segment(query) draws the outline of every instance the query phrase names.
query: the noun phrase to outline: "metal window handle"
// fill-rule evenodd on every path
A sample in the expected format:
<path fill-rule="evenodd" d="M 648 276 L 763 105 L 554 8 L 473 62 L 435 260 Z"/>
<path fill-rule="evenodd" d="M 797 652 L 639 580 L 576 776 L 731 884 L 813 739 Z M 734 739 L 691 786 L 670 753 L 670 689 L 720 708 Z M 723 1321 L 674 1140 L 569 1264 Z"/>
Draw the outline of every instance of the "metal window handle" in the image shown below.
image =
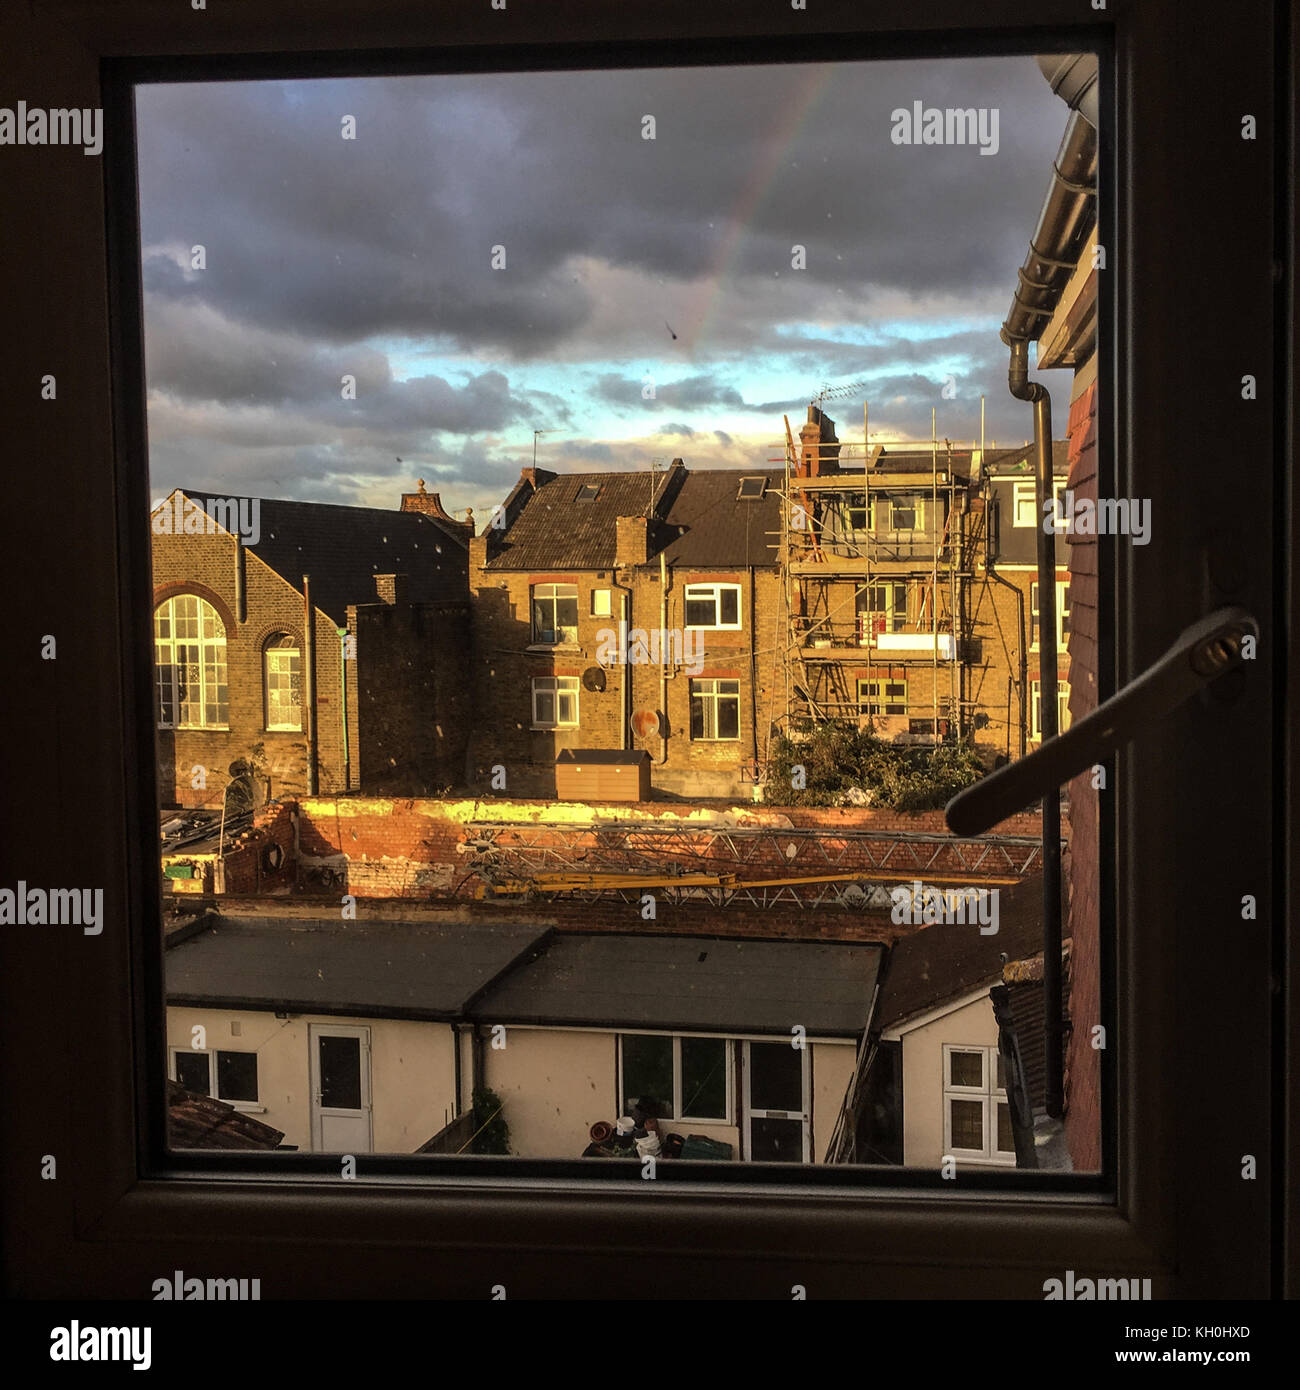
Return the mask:
<path fill-rule="evenodd" d="M 1039 799 L 1049 795 L 1083 771 L 1103 761 L 1136 736 L 1142 727 L 1168 714 L 1218 678 L 1243 664 L 1243 639 L 1260 635 L 1258 621 L 1242 607 L 1225 607 L 1187 628 L 1156 663 L 1062 734 L 1043 743 L 1036 751 L 1002 768 L 955 796 L 944 810 L 951 833 L 964 837 L 978 835 Z"/>

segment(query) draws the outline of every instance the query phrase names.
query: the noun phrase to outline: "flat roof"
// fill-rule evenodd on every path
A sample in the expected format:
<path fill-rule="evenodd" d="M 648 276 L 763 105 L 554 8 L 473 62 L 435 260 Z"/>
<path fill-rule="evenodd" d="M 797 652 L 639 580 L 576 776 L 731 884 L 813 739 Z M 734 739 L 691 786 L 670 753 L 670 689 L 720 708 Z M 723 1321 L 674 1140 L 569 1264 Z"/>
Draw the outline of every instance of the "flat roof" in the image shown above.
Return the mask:
<path fill-rule="evenodd" d="M 168 949 L 165 958 L 167 1004 L 446 1021 L 461 1019 L 475 998 L 512 966 L 541 949 L 552 928 L 527 924 L 432 924 L 402 921 L 375 923 L 220 916 L 208 928 Z"/>
<path fill-rule="evenodd" d="M 763 940 L 609 932 L 605 933 L 556 933 L 539 957 L 519 967 L 481 996 L 471 1012 L 478 1022 L 652 1029 L 714 1033 L 769 1033 L 790 1039 L 794 1025 L 803 1025 L 808 1036 L 859 1036 L 867 1024 L 883 949 L 879 944 Z"/>

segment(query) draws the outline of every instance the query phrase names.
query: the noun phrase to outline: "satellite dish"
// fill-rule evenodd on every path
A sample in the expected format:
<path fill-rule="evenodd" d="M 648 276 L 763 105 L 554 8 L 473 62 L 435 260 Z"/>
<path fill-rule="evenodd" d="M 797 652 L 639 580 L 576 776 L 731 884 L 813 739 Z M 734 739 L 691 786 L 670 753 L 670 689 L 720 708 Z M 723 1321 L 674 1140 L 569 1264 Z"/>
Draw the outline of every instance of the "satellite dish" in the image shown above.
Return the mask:
<path fill-rule="evenodd" d="M 590 692 L 600 692 L 606 689 L 606 673 L 600 666 L 591 666 L 584 671 L 581 678 L 584 689 Z"/>
<path fill-rule="evenodd" d="M 645 738 L 658 732 L 660 725 L 660 717 L 657 711 L 644 709 L 635 713 L 630 721 L 632 729 L 638 737 Z"/>

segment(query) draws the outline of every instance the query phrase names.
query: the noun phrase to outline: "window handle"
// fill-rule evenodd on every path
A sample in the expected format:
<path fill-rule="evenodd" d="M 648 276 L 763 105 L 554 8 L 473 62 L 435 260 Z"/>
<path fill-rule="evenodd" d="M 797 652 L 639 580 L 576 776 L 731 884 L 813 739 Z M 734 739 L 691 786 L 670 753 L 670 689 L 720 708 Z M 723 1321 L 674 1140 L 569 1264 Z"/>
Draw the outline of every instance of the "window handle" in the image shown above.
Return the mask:
<path fill-rule="evenodd" d="M 1086 769 L 1103 762 L 1144 727 L 1169 714 L 1203 688 L 1243 663 L 1242 646 L 1247 637 L 1258 640 L 1259 622 L 1242 607 L 1226 607 L 1187 627 L 1159 660 L 1064 733 L 1043 743 L 1035 752 L 1004 767 L 953 797 L 944 810 L 951 833 L 964 837 L 978 835 L 1042 797 L 1048 796 Z"/>

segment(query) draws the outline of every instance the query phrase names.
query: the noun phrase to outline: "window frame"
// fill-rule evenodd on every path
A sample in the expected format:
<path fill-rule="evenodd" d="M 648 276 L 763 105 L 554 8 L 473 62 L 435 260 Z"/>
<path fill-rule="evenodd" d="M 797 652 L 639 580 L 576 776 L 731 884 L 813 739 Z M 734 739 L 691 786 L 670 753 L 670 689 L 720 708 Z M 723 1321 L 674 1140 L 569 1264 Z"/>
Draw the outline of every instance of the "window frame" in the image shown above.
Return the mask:
<path fill-rule="evenodd" d="M 1029 735 L 1030 741 L 1041 742 L 1043 737 L 1041 711 L 1041 677 L 1030 679 L 1030 726 Z M 1070 683 L 1068 679 L 1058 678 L 1057 687 L 1058 715 L 1058 733 L 1063 733 L 1069 729 L 1071 721 L 1069 706 L 1070 690 Z"/>
<path fill-rule="evenodd" d="M 743 734 L 743 724 L 741 716 L 741 683 L 739 677 L 690 677 L 688 688 L 688 730 L 690 743 L 739 743 Z M 712 708 L 714 729 L 721 728 L 719 713 L 722 701 L 736 701 L 736 732 L 733 736 L 703 733 L 697 736 L 694 732 L 695 720 L 695 706 L 698 699 L 701 705 L 701 725 L 707 728 L 708 722 L 705 712 Z M 722 684 L 735 685 L 735 691 L 722 691 L 716 688 Z M 711 690 L 697 692 L 697 687 L 706 684 L 715 688 Z"/>
<path fill-rule="evenodd" d="M 175 733 L 229 731 L 229 674 L 228 637 L 224 620 L 215 606 L 200 594 L 184 591 L 167 596 L 156 604 L 153 611 L 153 638 L 156 729 Z M 180 664 L 175 658 L 178 643 L 198 646 L 200 723 L 164 722 L 161 692 L 161 672 L 165 669 L 171 673 L 171 705 L 174 715 L 178 716 L 182 705 L 178 672 Z M 197 606 L 198 637 L 193 643 L 176 635 L 176 603 L 192 599 Z M 214 682 L 218 691 L 225 690 L 225 699 L 217 698 L 217 709 L 225 708 L 225 720 L 208 719 L 209 650 L 220 650 L 219 662 L 214 662 Z M 204 636 L 205 610 L 209 611 L 220 630 L 219 637 Z M 165 608 L 168 612 L 169 633 L 166 638 L 159 637 L 157 630 L 159 615 Z M 173 658 L 164 668 L 158 661 L 158 649 L 164 643 Z"/>
<path fill-rule="evenodd" d="M 531 729 L 542 731 L 573 729 L 580 727 L 580 698 L 581 682 L 579 677 L 558 675 L 545 675 L 531 677 Z M 556 718 L 554 722 L 548 722 L 538 718 L 538 697 L 549 693 L 554 701 Z M 573 716 L 571 721 L 559 720 L 561 696 L 572 696 Z M 550 690 L 545 688 L 550 682 Z"/>
<path fill-rule="evenodd" d="M 530 645 L 535 648 L 551 649 L 576 647 L 578 643 L 580 608 L 579 586 L 575 583 L 548 581 L 529 585 Z M 541 632 L 552 631 L 555 635 L 553 641 L 547 641 L 540 635 L 536 620 L 538 603 L 551 605 L 553 625 L 550 629 L 542 628 Z M 560 626 L 558 615 L 558 605 L 561 601 L 573 603 L 574 620 L 571 628 L 572 636 L 563 635 L 569 631 L 569 625 Z M 561 594 L 557 592 L 539 595 L 538 590 L 568 590 L 573 592 Z"/>
<path fill-rule="evenodd" d="M 303 732 L 302 707 L 303 679 L 302 672 L 302 647 L 293 634 L 288 632 L 270 635 L 262 644 L 263 726 L 266 732 L 298 732 Z M 299 698 L 295 707 L 298 715 L 297 722 L 293 724 L 272 722 L 271 675 L 271 659 L 272 655 L 289 656 L 295 658 L 298 669 L 298 688 Z M 292 646 L 278 644 L 276 637 L 292 639 Z M 286 673 L 292 682 L 292 669 Z"/>
<path fill-rule="evenodd" d="M 371 0 L 367 40 L 387 57 L 358 52 L 358 16 L 325 14 L 307 35 L 288 0 L 270 0 L 209 34 L 192 29 L 184 12 L 137 13 L 110 27 L 93 7 L 72 8 L 42 39 L 43 72 L 59 78 L 65 106 L 104 107 L 106 214 L 94 161 L 11 162 L 13 198 L 38 211 L 32 234 L 59 251 L 69 291 L 52 299 L 32 257 L 5 265 L 25 360 L 70 360 L 93 389 L 64 427 L 67 448 L 104 463 L 69 490 L 57 469 L 13 480 L 34 515 L 59 515 L 79 573 L 48 575 L 49 593 L 72 614 L 92 595 L 101 613 L 75 671 L 59 672 L 79 708 L 100 710 L 99 728 L 84 730 L 53 707 L 23 710 L 34 736 L 15 752 L 15 769 L 34 796 L 9 848 L 34 880 L 61 881 L 67 853 L 43 827 L 81 809 L 78 861 L 89 881 L 104 882 L 108 928 L 92 949 L 71 942 L 58 964 L 32 941 L 4 933 L 6 1015 L 32 1047 L 22 1063 L 0 1056 L 13 1096 L 8 1139 L 14 1151 L 38 1154 L 59 1134 L 93 1157 L 33 1201 L 34 1185 L 16 1182 L 1 1196 L 25 1294 L 142 1298 L 156 1273 L 158 1244 L 199 1267 L 216 1229 L 230 1258 L 300 1297 L 382 1296 L 395 1285 L 425 1297 L 464 1295 L 506 1279 L 512 1295 L 583 1290 L 658 1289 L 670 1277 L 679 1296 L 771 1295 L 794 1266 L 817 1274 L 819 1295 L 857 1297 L 884 1284 L 895 1298 L 1003 1293 L 1041 1299 L 1042 1280 L 1069 1267 L 1151 1272 L 1158 1297 L 1261 1297 L 1296 1276 L 1300 1240 L 1277 1187 L 1252 1187 L 1253 1205 L 1226 1210 L 1209 1168 L 1229 1155 L 1219 1134 L 1194 1147 L 1172 1141 L 1201 1105 L 1205 1087 L 1168 1088 L 1168 1067 L 1185 1065 L 1220 1089 L 1235 1118 L 1224 1133 L 1269 1132 L 1271 1069 L 1246 992 L 1284 921 L 1282 892 L 1300 848 L 1288 838 L 1300 792 L 1295 751 L 1269 698 L 1279 650 L 1266 642 L 1227 738 L 1213 700 L 1193 701 L 1115 760 L 1101 809 L 1100 841 L 1126 854 L 1101 885 L 1103 968 L 1123 962 L 1117 984 L 1104 972 L 1101 997 L 1126 1044 L 1103 1055 L 1106 1179 L 999 1187 L 997 1173 L 975 1174 L 946 1202 L 874 1187 L 872 1200 L 832 1171 L 792 1190 L 769 1169 L 759 1203 L 675 1191 L 664 1171 L 648 1227 L 644 1191 L 593 1171 L 559 1178 L 546 1166 L 478 1165 L 488 1184 L 469 1194 L 447 1166 L 368 1158 L 356 1183 L 339 1184 L 336 1164 L 307 1155 L 189 1156 L 165 1152 L 161 1044 L 144 1008 L 162 1008 L 161 946 L 148 923 L 161 904 L 151 844 L 157 830 L 148 623 L 147 481 L 130 461 L 145 458 L 131 80 L 409 70 L 591 66 L 861 56 L 855 33 L 904 52 L 900 32 L 973 30 L 969 3 L 924 0 L 907 12 L 855 12 L 826 37 L 803 26 L 773 42 L 763 13 L 717 13 L 706 4 L 638 17 L 637 42 L 610 56 L 632 20 L 590 0 L 575 0 L 570 34 L 518 26 L 507 37 L 487 7 L 414 29 L 395 1 Z M 1167 422 L 1195 398 L 1205 433 L 1232 437 L 1249 458 L 1283 459 L 1267 407 L 1245 412 L 1223 380 L 1222 362 L 1253 359 L 1275 337 L 1274 293 L 1298 309 L 1294 278 L 1276 291 L 1252 204 L 1272 141 L 1265 128 L 1239 173 L 1219 171 L 1212 226 L 1181 216 L 1222 113 L 1213 103 L 1180 103 L 1199 55 L 1168 44 L 1168 33 L 1193 21 L 1168 0 L 1106 12 L 1050 5 L 1029 37 L 1022 5 L 985 0 L 978 43 L 1030 55 L 1053 43 L 1102 49 L 1104 127 L 1099 236 L 1124 272 L 1100 278 L 1103 402 L 1098 447 L 1103 487 L 1123 496 L 1137 458 L 1161 519 L 1147 547 L 1117 551 L 1102 572 L 1102 693 L 1138 675 L 1203 608 L 1201 570 L 1179 562 L 1217 480 L 1207 449 L 1173 462 Z M 1272 14 L 1203 6 L 1194 21 L 1233 109 L 1271 108 L 1276 56 Z M 1180 791 L 1227 800 L 1278 773 L 1288 820 L 1270 838 L 1242 819 L 1168 824 Z M 1260 882 L 1269 920 L 1225 958 L 1221 922 L 1191 909 L 1175 929 L 1172 909 L 1238 890 L 1242 874 Z M 57 1087 L 33 1084 L 36 1041 L 49 1033 L 97 1040 L 80 1058 L 86 1083 L 72 1118 Z M 1263 468 L 1239 477 L 1239 508 L 1300 554 L 1296 514 L 1275 506 L 1281 484 Z M 1274 575 L 1266 563 L 1221 585 L 1271 626 Z M 27 12 L 0 60 L 10 91 L 33 90 Z M 12 423 L 30 458 L 49 448 L 45 416 L 20 400 Z M 1219 325 L 1220 353 L 1188 356 L 1182 315 Z M 46 751 L 57 739 L 88 775 L 55 793 Z M 1295 1115 L 1278 1116 L 1279 1169 L 1294 1172 L 1300 1151 Z M 1222 1026 L 1211 1041 L 1178 1035 L 1179 1016 L 1213 1009 Z M 103 727 L 120 730 L 134 760 L 103 757 Z M 1300 1034 L 1291 1012 L 1277 1029 L 1292 1065 Z M 1113 91 L 1111 54 L 1123 74 L 1141 66 L 1143 81 Z M 1227 274 L 1203 274 L 1225 245 L 1238 249 Z M 1292 1000 L 1300 994 L 1300 960 L 1283 961 Z M 1115 147 L 1115 118 L 1144 140 Z M 1286 391 L 1286 353 L 1276 352 L 1273 385 Z M 1244 1068 L 1224 1036 L 1265 1065 Z M 1300 579 L 1288 568 L 1284 590 L 1300 603 Z M 1300 688 L 1300 653 L 1290 647 L 1292 688 Z M 52 166 L 62 194 L 42 198 Z M 486 1253 L 484 1230 L 509 1234 Z M 1186 747 L 1200 749 L 1192 782 Z"/>
<path fill-rule="evenodd" d="M 999 1104 L 1011 1105 L 1004 1084 L 1000 1086 L 996 1082 L 1001 1063 L 998 1045 L 958 1044 L 944 1043 L 942 1049 L 942 1077 L 941 1100 L 943 1108 L 944 1153 L 957 1159 L 959 1163 L 975 1163 L 996 1167 L 1014 1167 L 1016 1163 L 1015 1149 L 1001 1150 L 996 1147 L 998 1125 L 997 1108 Z M 953 1100 L 982 1102 L 984 1144 L 980 1151 L 953 1147 L 951 1104 Z M 951 1055 L 960 1052 L 981 1055 L 982 1085 L 975 1087 L 958 1085 L 951 1082 Z"/>
<path fill-rule="evenodd" d="M 882 717 L 906 716 L 909 714 L 908 679 L 863 677 L 858 677 L 856 683 L 857 707 L 859 716 Z M 891 698 L 883 694 L 873 700 L 869 693 L 864 700 L 863 687 L 875 686 L 882 689 L 892 685 L 902 685 L 902 710 L 887 709 L 883 707 L 897 702 L 898 696 Z"/>
<path fill-rule="evenodd" d="M 261 1090 L 261 1071 L 257 1064 L 258 1052 L 254 1049 L 208 1048 L 197 1049 L 169 1044 L 168 1078 L 179 1083 L 178 1069 L 178 1056 L 185 1055 L 207 1057 L 209 1074 L 207 1095 L 238 1110 L 251 1113 L 265 1113 L 266 1108 L 262 1101 Z M 238 1100 L 218 1095 L 220 1059 L 221 1053 L 237 1053 L 254 1057 L 257 1094 L 253 1100 Z"/>
<path fill-rule="evenodd" d="M 735 1084 L 735 1039 L 727 1035 L 692 1032 L 675 1032 L 671 1034 L 673 1077 L 673 1115 L 667 1118 L 674 1125 L 736 1125 Z M 696 1038 L 723 1042 L 726 1082 L 725 1117 L 721 1118 L 681 1114 L 685 1085 L 681 1044 L 683 1040 Z M 628 1037 L 665 1037 L 663 1033 L 643 1033 L 633 1029 L 621 1031 L 617 1034 L 616 1055 L 616 1104 L 621 1108 L 629 1098 L 623 1049 L 624 1039 Z"/>
<path fill-rule="evenodd" d="M 1070 594 L 1070 581 L 1057 579 L 1056 583 L 1056 648 L 1059 658 L 1067 655 L 1070 608 L 1068 602 Z M 1039 608 L 1037 601 L 1038 581 L 1032 579 L 1027 609 L 1030 629 L 1029 651 L 1038 651 L 1040 647 L 1039 637 L 1040 633 Z"/>
<path fill-rule="evenodd" d="M 738 583 L 724 581 L 714 582 L 687 583 L 683 589 L 683 629 L 687 631 L 738 631 L 743 629 L 744 621 L 742 586 Z M 701 590 L 711 593 L 714 609 L 714 617 L 717 621 L 706 623 L 690 623 L 688 613 L 689 605 L 706 601 L 698 595 Z M 737 620 L 733 623 L 722 622 L 722 595 L 725 591 L 735 593 Z"/>

